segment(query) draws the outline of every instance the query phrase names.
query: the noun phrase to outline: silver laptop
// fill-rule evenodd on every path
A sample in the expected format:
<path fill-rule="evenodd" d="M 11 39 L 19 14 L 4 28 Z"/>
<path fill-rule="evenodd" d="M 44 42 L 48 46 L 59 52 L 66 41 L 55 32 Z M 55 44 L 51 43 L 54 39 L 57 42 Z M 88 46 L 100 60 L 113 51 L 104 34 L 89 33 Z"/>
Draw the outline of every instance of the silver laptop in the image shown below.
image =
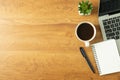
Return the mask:
<path fill-rule="evenodd" d="M 100 0 L 99 11 L 99 22 L 101 30 L 103 36 L 103 40 L 115 39 L 116 40 L 119 52 L 120 54 L 120 0 Z"/>

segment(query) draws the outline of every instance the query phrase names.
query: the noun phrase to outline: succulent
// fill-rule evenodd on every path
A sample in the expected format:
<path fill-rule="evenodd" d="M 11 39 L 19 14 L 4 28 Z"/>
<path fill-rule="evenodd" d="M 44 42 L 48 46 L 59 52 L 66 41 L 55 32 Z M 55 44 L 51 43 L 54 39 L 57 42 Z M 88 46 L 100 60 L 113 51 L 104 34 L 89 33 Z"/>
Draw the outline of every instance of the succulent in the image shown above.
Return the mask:
<path fill-rule="evenodd" d="M 80 13 L 81 14 L 85 15 L 89 15 L 91 12 L 93 8 L 92 2 L 91 4 L 88 0 L 85 1 L 79 2 L 78 9 Z"/>

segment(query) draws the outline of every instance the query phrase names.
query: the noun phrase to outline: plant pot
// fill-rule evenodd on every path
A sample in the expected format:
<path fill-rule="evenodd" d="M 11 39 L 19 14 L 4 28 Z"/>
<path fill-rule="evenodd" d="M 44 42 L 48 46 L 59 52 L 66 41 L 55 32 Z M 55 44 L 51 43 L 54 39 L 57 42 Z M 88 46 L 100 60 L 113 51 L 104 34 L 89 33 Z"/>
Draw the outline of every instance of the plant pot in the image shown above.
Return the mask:
<path fill-rule="evenodd" d="M 86 14 L 82 13 L 79 12 L 81 11 L 78 11 L 79 15 L 83 16 L 86 15 L 91 15 L 91 13 Z"/>

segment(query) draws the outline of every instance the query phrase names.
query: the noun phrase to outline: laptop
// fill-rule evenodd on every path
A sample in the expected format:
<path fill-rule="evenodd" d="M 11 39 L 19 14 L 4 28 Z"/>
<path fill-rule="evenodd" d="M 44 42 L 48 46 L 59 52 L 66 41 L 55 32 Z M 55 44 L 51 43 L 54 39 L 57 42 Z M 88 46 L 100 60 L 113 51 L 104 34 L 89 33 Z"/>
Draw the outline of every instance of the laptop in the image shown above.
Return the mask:
<path fill-rule="evenodd" d="M 99 9 L 99 15 L 97 16 L 99 16 L 98 20 L 99 18 L 99 22 L 103 38 L 103 40 L 115 39 L 116 40 L 119 53 L 120 55 L 120 0 L 100 0 Z"/>

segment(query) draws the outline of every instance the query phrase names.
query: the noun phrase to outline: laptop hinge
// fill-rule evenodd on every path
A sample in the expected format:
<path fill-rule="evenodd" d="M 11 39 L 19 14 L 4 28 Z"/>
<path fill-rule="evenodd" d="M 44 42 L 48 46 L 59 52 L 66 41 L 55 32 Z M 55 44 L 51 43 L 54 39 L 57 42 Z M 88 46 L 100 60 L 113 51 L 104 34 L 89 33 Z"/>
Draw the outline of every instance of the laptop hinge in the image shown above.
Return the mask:
<path fill-rule="evenodd" d="M 113 11 L 107 14 L 112 15 L 118 13 L 120 13 L 120 10 L 115 10 L 117 11 Z"/>

